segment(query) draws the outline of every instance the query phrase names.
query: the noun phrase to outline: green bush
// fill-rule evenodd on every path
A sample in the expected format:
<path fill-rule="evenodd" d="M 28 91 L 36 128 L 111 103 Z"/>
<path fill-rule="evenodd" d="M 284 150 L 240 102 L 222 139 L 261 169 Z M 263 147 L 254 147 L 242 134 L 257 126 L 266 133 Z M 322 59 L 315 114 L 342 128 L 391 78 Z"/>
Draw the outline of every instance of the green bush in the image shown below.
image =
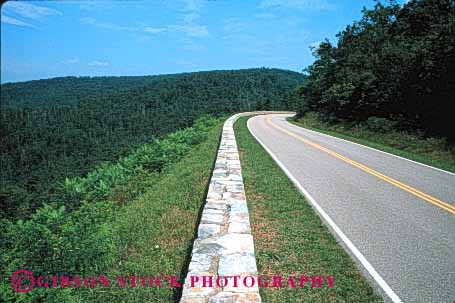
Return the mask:
<path fill-rule="evenodd" d="M 366 125 L 369 130 L 380 132 L 389 132 L 393 130 L 396 126 L 396 122 L 390 120 L 386 118 L 384 118 L 372 116 L 373 117 L 369 117 L 366 121 Z"/>
<path fill-rule="evenodd" d="M 75 208 L 84 201 L 100 201 L 108 197 L 115 187 L 121 187 L 126 184 L 131 178 L 155 172 L 160 172 L 168 166 L 176 162 L 185 154 L 189 151 L 191 147 L 205 140 L 208 130 L 212 128 L 219 123 L 219 119 L 215 119 L 211 117 L 204 117 L 197 120 L 193 127 L 184 129 L 170 134 L 161 139 L 153 139 L 151 143 L 143 145 L 131 154 L 127 156 L 120 158 L 117 163 L 103 163 L 83 177 L 66 178 L 64 182 L 60 184 L 60 187 L 55 196 L 55 201 L 65 201 L 65 205 L 70 209 Z"/>
<path fill-rule="evenodd" d="M 5 275 L 8 279 L 17 269 L 29 269 L 35 276 L 56 274 L 69 275 L 82 275 L 96 274 L 101 269 L 109 267 L 117 256 L 118 250 L 114 243 L 112 232 L 112 228 L 109 224 L 113 215 L 113 203 L 105 201 L 92 203 L 83 203 L 79 209 L 73 212 L 68 212 L 64 206 L 57 208 L 46 204 L 41 208 L 27 221 L 20 220 L 16 223 L 9 226 L 7 230 L 7 240 L 8 250 L 3 253 L 2 260 Z M 59 295 L 55 290 L 42 290 L 36 289 L 28 294 L 18 295 L 13 293 L 10 284 L 0 286 L 5 291 L 0 298 L 6 301 L 21 301 L 20 297 L 27 301 L 35 301 L 39 298 L 46 298 L 46 302 L 51 300 L 46 297 L 51 293 L 51 297 L 60 298 L 64 294 Z"/>
<path fill-rule="evenodd" d="M 8 251 L 4 252 L 3 261 L 8 269 L 15 270 L 26 267 L 35 273 L 53 273 L 64 272 L 69 273 L 90 272 L 96 269 L 93 264 L 103 267 L 109 265 L 115 254 L 116 249 L 112 242 L 108 223 L 113 214 L 113 202 L 102 201 L 104 202 L 83 203 L 79 209 L 73 212 L 68 212 L 64 206 L 57 208 L 46 204 L 41 208 L 27 221 L 20 220 L 16 223 L 9 226 L 7 230 Z"/>
<path fill-rule="evenodd" d="M 37 195 L 30 194 L 26 189 L 12 182 L 5 182 L 4 183 L 2 179 L 2 185 L 0 189 L 0 218 L 26 218 L 30 212 L 35 208 L 34 201 Z"/>
<path fill-rule="evenodd" d="M 171 134 L 162 139 L 155 139 L 152 143 L 144 145 L 131 154 L 122 158 L 116 163 L 103 163 L 84 177 L 66 178 L 51 203 L 45 204 L 34 213 L 28 221 L 20 220 L 15 223 L 2 219 L 8 225 L 1 225 L 1 252 L 0 268 L 6 278 L 11 277 L 12 273 L 19 269 L 29 269 L 34 275 L 59 274 L 86 275 L 102 273 L 104 269 L 109 268 L 126 247 L 117 247 L 113 232 L 115 228 L 110 225 L 119 207 L 118 202 L 106 200 L 124 190 L 131 199 L 133 194 L 151 186 L 149 179 L 155 181 L 161 171 L 181 159 L 195 145 L 205 140 L 208 132 L 220 123 L 219 119 L 205 118 L 197 121 L 194 126 Z M 15 302 L 45 301 L 50 302 L 77 302 L 70 289 L 59 292 L 52 289 L 38 289 L 26 294 L 18 294 L 13 292 L 9 281 L 3 280 L 0 284 L 0 301 Z"/>
<path fill-rule="evenodd" d="M 455 0 L 430 1 L 426 0 L 398 1 L 378 1 L 370 9 L 364 8 L 360 19 L 348 25 L 336 35 L 335 41 L 324 40 L 313 50 L 314 62 L 305 69 L 306 79 L 300 91 L 301 102 L 299 117 L 310 110 L 337 117 L 343 122 L 347 120 L 357 123 L 368 120 L 367 125 L 372 131 L 388 131 L 394 128 L 386 118 L 396 121 L 400 129 L 412 132 L 419 128 L 426 136 L 446 137 L 449 142 L 455 142 L 452 120 L 455 91 L 455 43 Z"/>

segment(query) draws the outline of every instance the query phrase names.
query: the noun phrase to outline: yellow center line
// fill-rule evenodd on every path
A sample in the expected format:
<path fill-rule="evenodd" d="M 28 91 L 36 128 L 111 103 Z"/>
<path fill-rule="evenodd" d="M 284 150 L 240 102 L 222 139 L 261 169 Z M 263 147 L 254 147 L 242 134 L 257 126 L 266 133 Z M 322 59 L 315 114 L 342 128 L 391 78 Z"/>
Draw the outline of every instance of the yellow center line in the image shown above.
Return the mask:
<path fill-rule="evenodd" d="M 330 155 L 356 167 L 368 173 L 405 191 L 424 200 L 449 212 L 455 215 L 455 206 L 449 203 L 440 200 L 415 188 L 412 187 L 397 180 L 387 176 L 373 169 L 335 152 L 309 140 L 302 137 L 294 133 L 275 124 L 271 120 L 271 115 L 266 118 L 267 123 L 274 128 L 279 130 L 309 145 Z"/>

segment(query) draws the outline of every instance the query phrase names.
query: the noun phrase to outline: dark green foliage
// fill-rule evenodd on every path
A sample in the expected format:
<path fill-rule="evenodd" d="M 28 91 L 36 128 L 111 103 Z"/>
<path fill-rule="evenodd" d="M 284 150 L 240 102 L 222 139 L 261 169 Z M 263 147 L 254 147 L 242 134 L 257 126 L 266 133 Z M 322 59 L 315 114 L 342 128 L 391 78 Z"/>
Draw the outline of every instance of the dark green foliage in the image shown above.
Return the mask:
<path fill-rule="evenodd" d="M 373 116 L 372 116 L 367 119 L 366 124 L 367 128 L 370 130 L 378 132 L 388 132 L 392 131 L 394 127 L 397 124 L 393 121 L 388 120 L 390 119 L 385 118 L 381 118 Z"/>
<path fill-rule="evenodd" d="M 225 113 L 258 109 L 286 109 L 293 106 L 286 96 L 290 89 L 302 83 L 303 77 L 298 73 L 274 69 L 249 69 L 236 71 L 218 71 L 156 76 L 130 77 L 68 77 L 18 83 L 9 83 L 1 86 L 2 109 L 1 114 L 1 168 L 0 217 L 13 218 L 23 218 L 40 206 L 42 200 L 50 200 L 59 192 L 58 181 L 63 182 L 67 178 L 81 176 L 100 163 L 114 160 L 144 143 L 179 129 L 190 126 L 198 117 L 208 114 L 219 116 Z M 95 195 L 103 195 L 103 189 L 118 177 L 118 172 L 125 168 L 119 167 L 108 173 L 113 175 L 101 181 L 91 180 L 99 188 Z M 160 170 L 168 159 L 154 155 L 154 162 L 148 164 L 152 170 Z M 164 146 L 151 153 L 174 148 L 174 146 Z M 72 198 L 67 201 L 71 209 Z M 73 186 L 69 182 L 64 186 Z"/>
<path fill-rule="evenodd" d="M 35 276 L 46 274 L 88 275 L 101 273 L 119 266 L 118 259 L 127 262 L 132 246 L 131 230 L 119 232 L 114 222 L 135 199 L 154 187 L 172 166 L 210 135 L 213 147 L 221 120 L 209 116 L 219 117 L 231 112 L 261 109 L 285 109 L 294 106 L 287 94 L 289 90 L 302 82 L 302 74 L 272 69 L 253 69 L 237 71 L 221 71 L 146 77 L 70 77 L 1 85 L 1 143 L 0 240 L 0 270 L 5 279 L 0 284 L 0 302 L 77 302 L 80 298 L 70 289 L 37 289 L 25 294 L 14 293 L 8 279 L 15 270 L 23 268 L 32 270 Z M 186 241 L 179 252 L 182 263 L 188 246 Z M 200 199 L 188 199 L 193 202 L 195 220 Z M 157 205 L 154 214 L 157 219 L 164 207 Z M 207 183 L 203 182 L 196 185 L 201 195 Z M 124 223 L 137 224 L 134 220 L 126 216 Z M 167 198 L 167 205 L 171 201 L 175 194 Z M 192 229 L 188 229 L 188 240 L 192 235 Z M 194 172 L 198 177 L 203 172 Z M 181 195 L 193 194 L 187 191 Z"/>
<path fill-rule="evenodd" d="M 326 40 L 313 52 L 317 60 L 307 69 L 308 79 L 299 92 L 303 98 L 299 113 L 302 117 L 305 112 L 314 111 L 324 114 L 327 120 L 339 120 L 357 122 L 366 122 L 376 128 L 381 123 L 380 129 L 385 130 L 392 126 L 401 129 L 419 129 L 430 135 L 443 136 L 455 141 L 455 134 L 452 130 L 451 123 L 455 101 L 455 0 L 412 0 L 403 6 L 390 1 L 385 4 L 378 1 L 374 9 L 370 10 L 364 9 L 362 19 L 349 26 L 337 35 L 339 43 L 335 46 Z"/>
<path fill-rule="evenodd" d="M 85 203 L 77 210 L 73 212 L 67 212 L 64 206 L 57 208 L 45 205 L 37 210 L 30 220 L 26 221 L 21 220 L 8 227 L 6 237 L 6 249 L 2 252 L 1 269 L 6 278 L 10 278 L 13 272 L 19 269 L 28 269 L 35 275 L 52 275 L 56 274 L 65 275 L 97 274 L 98 270 L 110 266 L 119 251 L 113 240 L 112 229 L 108 222 L 113 218 L 113 206 L 112 202 L 102 201 L 104 202 Z M 36 301 L 45 297 L 46 291 L 38 289 L 26 294 L 15 294 L 10 285 L 9 280 L 4 280 L 0 286 L 1 291 L 0 300 L 18 302 L 20 297 L 26 302 Z M 45 301 L 54 301 L 49 299 Z"/>
<path fill-rule="evenodd" d="M 139 188 L 143 191 L 159 181 L 160 172 L 167 170 L 198 144 L 208 139 L 209 134 L 219 127 L 221 120 L 206 117 L 198 120 L 193 127 L 178 131 L 140 147 L 130 154 L 111 164 L 104 163 L 88 173 L 85 177 L 67 178 L 52 198 L 61 200 L 40 206 L 29 220 L 20 220 L 15 223 L 4 221 L 1 228 L 0 270 L 6 279 L 0 283 L 0 301 L 28 302 L 42 300 L 49 302 L 67 302 L 71 297 L 71 291 L 37 289 L 25 294 L 14 294 L 8 279 L 17 269 L 29 269 L 35 276 L 57 274 L 75 276 L 97 275 L 113 266 L 114 260 L 118 260 L 129 244 L 129 237 L 120 239 L 113 222 L 123 205 L 117 202 L 127 202 L 118 196 L 126 192 L 130 202 L 136 196 L 130 192 L 130 188 Z"/>
<path fill-rule="evenodd" d="M 455 172 L 455 145 L 449 143 L 445 137 L 437 138 L 425 136 L 423 132 L 412 130 L 395 130 L 397 122 L 385 118 L 371 117 L 365 122 L 358 123 L 350 121 L 327 121 L 327 116 L 323 114 L 312 112 L 308 112 L 301 118 L 296 120 L 289 119 L 298 125 L 337 137 L 364 145 L 393 154 L 445 170 Z"/>
<path fill-rule="evenodd" d="M 67 212 L 64 206 L 57 208 L 46 205 L 37 210 L 30 220 L 26 221 L 19 220 L 16 224 L 9 226 L 7 234 L 9 251 L 4 256 L 4 261 L 10 269 L 27 268 L 38 273 L 55 273 L 62 272 L 73 273 L 93 271 L 92 263 L 104 268 L 112 262 L 112 258 L 116 251 L 111 240 L 112 236 L 106 222 L 112 215 L 112 203 L 103 201 L 104 202 L 85 203 L 77 210 L 73 212 Z"/>

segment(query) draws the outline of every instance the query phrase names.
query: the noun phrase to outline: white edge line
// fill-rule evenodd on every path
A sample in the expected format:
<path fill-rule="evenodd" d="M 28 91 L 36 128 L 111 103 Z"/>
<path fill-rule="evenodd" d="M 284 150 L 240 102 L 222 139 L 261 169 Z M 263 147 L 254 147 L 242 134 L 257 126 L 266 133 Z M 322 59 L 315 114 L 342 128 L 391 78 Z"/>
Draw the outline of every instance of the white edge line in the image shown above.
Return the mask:
<path fill-rule="evenodd" d="M 384 151 L 371 147 L 345 139 L 337 137 L 327 134 L 313 130 L 297 125 L 286 120 L 284 121 L 287 122 L 287 123 L 298 128 L 300 128 L 308 131 L 314 133 L 339 140 L 343 141 L 360 146 L 366 148 L 382 153 L 398 158 L 417 164 L 430 168 L 443 172 L 448 174 L 455 175 L 455 173 L 450 172 L 446 170 L 442 169 L 429 165 L 409 159 Z"/>
<path fill-rule="evenodd" d="M 286 167 L 264 143 L 253 133 L 250 127 L 251 118 L 247 122 L 247 127 L 252 135 L 269 154 L 272 158 L 299 190 L 307 199 L 336 233 L 354 255 L 388 296 L 394 303 L 402 303 L 402 301 L 399 297 L 374 268 L 360 251 L 356 247 L 351 241 L 335 223 L 327 213 L 322 208 L 309 193 L 290 172 Z"/>

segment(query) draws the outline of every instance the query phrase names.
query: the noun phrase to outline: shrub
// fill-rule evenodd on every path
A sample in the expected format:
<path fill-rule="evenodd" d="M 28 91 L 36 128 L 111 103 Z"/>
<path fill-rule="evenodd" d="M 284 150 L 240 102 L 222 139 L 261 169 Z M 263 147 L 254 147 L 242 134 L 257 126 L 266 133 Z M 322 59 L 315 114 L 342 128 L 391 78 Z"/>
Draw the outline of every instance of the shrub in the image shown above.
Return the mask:
<path fill-rule="evenodd" d="M 83 275 L 96 274 L 101 270 L 112 265 L 113 260 L 117 257 L 118 250 L 114 243 L 112 232 L 112 228 L 109 224 L 113 215 L 113 203 L 107 201 L 91 203 L 84 202 L 79 209 L 73 212 L 68 212 L 64 206 L 57 208 L 46 204 L 35 213 L 29 221 L 20 220 L 15 224 L 8 226 L 6 238 L 9 248 L 2 257 L 2 267 L 7 278 L 11 276 L 13 272 L 19 269 L 29 269 L 35 276 L 51 274 Z M 25 302 L 30 301 L 35 301 L 39 298 L 46 298 L 46 302 L 51 300 L 46 296 L 54 298 L 56 303 L 62 295 L 66 298 L 68 294 L 59 294 L 54 289 L 33 291 L 30 295 L 22 296 Z M 12 294 L 11 286 L 3 284 L 0 288 L 6 290 L 2 300 L 9 301 L 17 301 L 17 297 Z"/>
<path fill-rule="evenodd" d="M 160 172 L 168 166 L 176 162 L 185 154 L 189 151 L 191 147 L 205 140 L 208 130 L 212 128 L 219 123 L 219 119 L 208 117 L 204 117 L 197 120 L 193 127 L 184 129 L 170 134 L 160 139 L 153 139 L 151 143 L 143 145 L 131 154 L 127 156 L 120 158 L 117 163 L 103 163 L 83 177 L 66 178 L 55 195 L 55 200 L 64 201 L 66 206 L 71 209 L 75 208 L 84 201 L 100 201 L 107 198 L 115 187 L 123 187 L 131 178 L 150 173 L 156 172 Z"/>
<path fill-rule="evenodd" d="M 15 224 L 10 225 L 7 231 L 7 240 L 9 248 L 3 258 L 7 268 L 14 270 L 22 268 L 28 268 L 35 273 L 50 273 L 65 272 L 69 273 L 88 272 L 94 269 L 93 264 L 103 267 L 110 263 L 116 250 L 111 239 L 110 229 L 107 223 L 112 216 L 113 203 L 104 201 L 92 203 L 83 203 L 79 209 L 73 212 L 68 212 L 64 206 L 57 208 L 46 204 L 41 208 L 27 221 L 20 220 Z"/>
<path fill-rule="evenodd" d="M 60 185 L 60 189 L 50 204 L 45 204 L 34 213 L 28 221 L 19 220 L 15 224 L 3 219 L 0 223 L 9 223 L 1 226 L 1 253 L 0 268 L 6 277 L 10 277 L 13 272 L 19 269 L 28 269 L 36 275 L 57 274 L 87 275 L 100 273 L 106 268 L 110 267 L 125 247 L 117 247 L 111 224 L 118 205 L 105 199 L 115 194 L 115 190 L 127 190 L 126 196 L 139 192 L 138 186 L 149 187 L 150 178 L 154 182 L 160 171 L 182 158 L 193 146 L 205 140 L 208 131 L 220 123 L 219 119 L 204 118 L 197 121 L 193 127 L 176 132 L 161 139 L 155 139 L 152 143 L 144 145 L 128 156 L 122 158 L 116 163 L 100 165 L 85 177 L 68 178 Z M 0 301 L 15 302 L 43 301 L 50 302 L 77 302 L 71 290 L 38 289 L 26 294 L 14 293 L 8 281 L 4 280 L 0 282 Z"/>
<path fill-rule="evenodd" d="M 372 116 L 367 119 L 366 124 L 367 128 L 373 131 L 382 132 L 388 132 L 393 130 L 396 126 L 396 122 L 390 120 L 386 118 L 384 118 Z"/>

